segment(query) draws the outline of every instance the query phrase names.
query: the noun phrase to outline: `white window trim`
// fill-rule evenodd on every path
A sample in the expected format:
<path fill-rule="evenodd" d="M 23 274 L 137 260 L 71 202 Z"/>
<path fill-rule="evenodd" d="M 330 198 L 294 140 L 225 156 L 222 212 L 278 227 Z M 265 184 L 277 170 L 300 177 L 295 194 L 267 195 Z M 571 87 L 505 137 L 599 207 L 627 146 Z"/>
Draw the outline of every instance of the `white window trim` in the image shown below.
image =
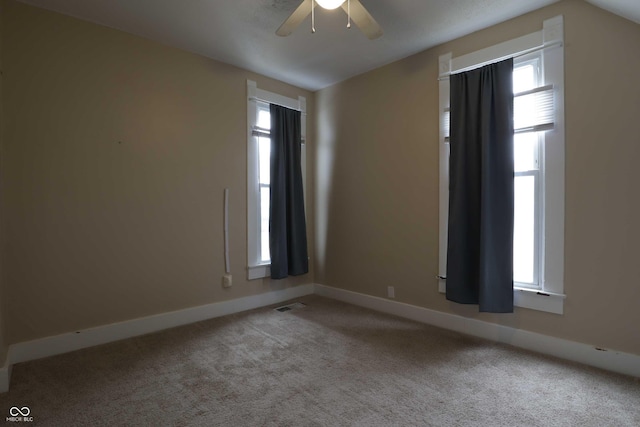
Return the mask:
<path fill-rule="evenodd" d="M 306 98 L 301 96 L 296 99 L 290 98 L 258 88 L 255 81 L 247 80 L 247 164 L 247 248 L 248 280 L 270 277 L 270 263 L 260 263 L 260 252 L 259 237 L 260 223 L 259 204 L 260 190 L 258 174 L 259 155 L 258 150 L 257 137 L 253 135 L 253 130 L 257 123 L 257 103 L 261 102 L 277 104 L 302 112 L 301 123 L 302 140 L 306 141 Z M 303 185 L 305 197 L 305 213 L 306 211 L 306 144 L 302 144 L 301 153 L 301 161 Z"/>
<path fill-rule="evenodd" d="M 449 177 L 448 148 L 445 139 L 445 113 L 449 108 L 449 94 L 450 86 L 448 76 L 453 73 L 464 71 L 552 46 L 544 51 L 544 85 L 553 84 L 556 109 L 554 129 L 546 132 L 543 150 L 544 180 L 554 184 L 548 186 L 542 185 L 543 232 L 542 237 L 543 254 L 540 260 L 542 276 L 540 280 L 541 289 L 522 288 L 514 286 L 514 306 L 560 314 L 563 313 L 564 301 L 566 297 L 564 293 L 564 191 L 565 139 L 564 116 L 564 83 L 563 16 L 560 15 L 544 21 L 542 30 L 465 55 L 453 58 L 451 53 L 440 56 L 439 60 L 440 162 L 439 211 L 439 267 L 438 286 L 441 293 L 446 292 L 447 241 L 449 195 Z"/>

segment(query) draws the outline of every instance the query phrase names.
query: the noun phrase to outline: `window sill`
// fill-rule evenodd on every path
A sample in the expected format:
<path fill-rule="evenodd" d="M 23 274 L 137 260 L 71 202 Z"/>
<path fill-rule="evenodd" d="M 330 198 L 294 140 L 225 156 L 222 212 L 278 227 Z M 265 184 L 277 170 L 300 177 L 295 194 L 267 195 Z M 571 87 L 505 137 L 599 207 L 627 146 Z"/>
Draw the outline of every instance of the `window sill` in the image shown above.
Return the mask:
<path fill-rule="evenodd" d="M 248 266 L 248 280 L 260 279 L 261 278 L 270 277 L 271 274 L 270 269 L 270 264 L 262 264 L 255 266 Z"/>
<path fill-rule="evenodd" d="M 522 288 L 514 287 L 514 306 L 524 308 L 558 314 L 563 314 L 564 301 L 566 297 L 564 294 L 548 293 L 533 289 Z M 446 283 L 444 279 L 439 279 L 439 293 L 446 293 Z"/>
<path fill-rule="evenodd" d="M 526 308 L 558 314 L 563 314 L 564 299 L 565 299 L 567 295 L 545 292 L 533 289 L 521 288 L 516 287 L 514 290 L 514 305 L 518 307 Z"/>

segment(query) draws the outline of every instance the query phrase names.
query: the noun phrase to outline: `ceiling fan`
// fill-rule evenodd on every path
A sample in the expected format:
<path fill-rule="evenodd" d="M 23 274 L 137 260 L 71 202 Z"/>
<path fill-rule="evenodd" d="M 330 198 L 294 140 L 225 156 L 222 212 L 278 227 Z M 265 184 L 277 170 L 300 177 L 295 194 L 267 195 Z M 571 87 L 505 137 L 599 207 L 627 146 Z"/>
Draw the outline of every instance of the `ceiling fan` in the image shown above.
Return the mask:
<path fill-rule="evenodd" d="M 365 8 L 359 0 L 304 0 L 296 9 L 284 22 L 275 33 L 280 36 L 289 36 L 297 26 L 310 14 L 312 15 L 312 32 L 315 32 L 315 21 L 314 10 L 317 4 L 326 9 L 334 9 L 341 7 L 347 13 L 348 17 L 347 29 L 351 27 L 351 19 L 368 38 L 372 40 L 381 36 L 383 32 L 380 26 Z"/>

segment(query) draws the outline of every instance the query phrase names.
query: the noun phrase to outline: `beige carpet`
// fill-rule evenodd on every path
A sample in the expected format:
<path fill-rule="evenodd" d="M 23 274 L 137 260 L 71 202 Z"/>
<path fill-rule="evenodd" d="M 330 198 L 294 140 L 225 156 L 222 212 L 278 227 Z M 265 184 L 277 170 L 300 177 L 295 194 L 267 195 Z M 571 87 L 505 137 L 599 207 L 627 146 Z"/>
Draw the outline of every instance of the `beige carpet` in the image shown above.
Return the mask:
<path fill-rule="evenodd" d="M 10 393 L 0 394 L 0 414 L 3 423 L 11 406 L 29 406 L 34 425 L 67 426 L 171 425 L 220 426 L 563 426 L 640 426 L 640 382 L 635 379 L 557 360 L 375 312 L 316 296 L 299 298 L 307 307 L 282 313 L 265 308 L 14 366 Z M 6 422 L 12 426 L 27 424 Z"/>

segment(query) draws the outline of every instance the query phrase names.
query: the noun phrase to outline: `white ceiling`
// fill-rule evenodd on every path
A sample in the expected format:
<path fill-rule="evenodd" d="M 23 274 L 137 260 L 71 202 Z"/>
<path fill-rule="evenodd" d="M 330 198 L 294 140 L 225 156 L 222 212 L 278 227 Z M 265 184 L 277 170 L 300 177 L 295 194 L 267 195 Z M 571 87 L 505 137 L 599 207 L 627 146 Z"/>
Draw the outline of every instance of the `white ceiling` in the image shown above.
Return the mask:
<path fill-rule="evenodd" d="M 218 60 L 311 90 L 317 90 L 407 56 L 550 4 L 558 0 L 360 0 L 385 31 L 382 37 L 371 42 L 355 26 L 350 30 L 346 29 L 346 14 L 340 9 L 329 11 L 316 8 L 316 34 L 310 34 L 310 16 L 288 37 L 279 37 L 274 32 L 302 0 L 21 0 L 27 3 L 121 30 Z M 588 0 L 592 3 L 640 23 L 640 0 Z"/>

